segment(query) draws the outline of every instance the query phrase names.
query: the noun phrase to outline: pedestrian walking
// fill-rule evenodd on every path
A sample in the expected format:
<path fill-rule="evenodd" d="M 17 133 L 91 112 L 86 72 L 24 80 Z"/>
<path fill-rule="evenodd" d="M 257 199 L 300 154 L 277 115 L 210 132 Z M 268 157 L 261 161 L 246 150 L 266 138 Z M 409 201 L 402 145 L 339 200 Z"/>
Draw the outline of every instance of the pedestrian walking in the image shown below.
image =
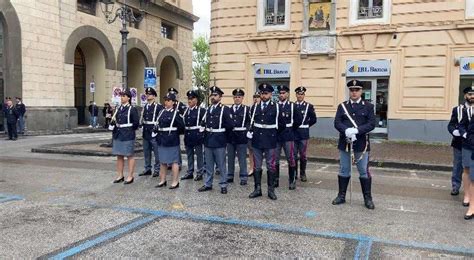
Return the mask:
<path fill-rule="evenodd" d="M 23 135 L 24 134 L 25 126 L 25 119 L 26 107 L 24 103 L 22 102 L 22 98 L 18 97 L 16 97 L 16 103 L 15 107 L 18 112 L 19 116 L 18 121 L 18 127 L 17 129 L 18 133 Z"/>
<path fill-rule="evenodd" d="M 109 103 L 105 103 L 102 111 L 103 115 L 104 119 L 105 117 L 105 121 L 104 128 L 108 129 L 110 122 L 112 118 L 113 113 L 113 109 Z"/>
<path fill-rule="evenodd" d="M 338 106 L 334 122 L 334 126 L 339 133 L 339 137 L 338 146 L 340 158 L 340 168 L 338 178 L 339 191 L 337 196 L 331 204 L 336 205 L 345 203 L 346 192 L 351 176 L 351 164 L 357 165 L 365 206 L 369 209 L 375 209 L 371 193 L 372 177 L 368 169 L 370 146 L 369 132 L 375 128 L 375 124 L 374 105 L 366 101 L 362 100 L 362 83 L 357 80 L 353 80 L 347 83 L 350 92 L 350 96 L 349 100 L 345 101 Z"/>
<path fill-rule="evenodd" d="M 5 114 L 7 124 L 8 132 L 8 140 L 11 140 L 16 141 L 18 137 L 17 130 L 16 128 L 19 116 L 19 113 L 16 108 L 13 104 L 11 99 L 8 99 L 6 103 Z"/>
<path fill-rule="evenodd" d="M 97 128 L 98 126 L 97 127 L 98 112 L 98 108 L 95 102 L 91 101 L 89 106 L 88 108 L 90 115 L 90 123 L 89 127 L 92 128 Z"/>
<path fill-rule="evenodd" d="M 136 138 L 136 134 L 135 132 L 139 126 L 139 118 L 137 109 L 131 105 L 132 93 L 128 90 L 126 90 L 121 92 L 121 105 L 117 107 L 111 122 L 113 129 L 112 154 L 117 156 L 117 177 L 114 181 L 114 183 L 119 183 L 124 182 L 124 184 L 131 184 L 134 180 L 135 161 L 134 154 L 134 146 Z M 127 179 L 124 178 L 124 171 L 125 157 L 127 157 L 128 163 L 128 169 L 129 173 Z"/>

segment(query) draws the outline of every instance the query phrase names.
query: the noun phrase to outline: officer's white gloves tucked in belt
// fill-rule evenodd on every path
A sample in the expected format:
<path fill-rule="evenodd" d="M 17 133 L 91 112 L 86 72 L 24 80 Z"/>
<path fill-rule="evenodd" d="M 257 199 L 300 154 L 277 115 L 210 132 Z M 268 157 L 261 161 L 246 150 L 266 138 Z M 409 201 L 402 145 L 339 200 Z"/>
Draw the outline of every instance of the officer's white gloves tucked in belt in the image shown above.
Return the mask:
<path fill-rule="evenodd" d="M 461 135 L 458 129 L 457 129 L 453 131 L 452 134 L 454 136 L 460 137 Z"/>
<path fill-rule="evenodd" d="M 253 132 L 248 131 L 246 135 L 248 139 L 252 139 L 253 137 Z"/>
<path fill-rule="evenodd" d="M 465 139 L 467 138 L 467 133 L 465 133 L 461 136 Z"/>
<path fill-rule="evenodd" d="M 205 131 L 205 127 L 199 127 L 199 132 L 201 133 Z"/>

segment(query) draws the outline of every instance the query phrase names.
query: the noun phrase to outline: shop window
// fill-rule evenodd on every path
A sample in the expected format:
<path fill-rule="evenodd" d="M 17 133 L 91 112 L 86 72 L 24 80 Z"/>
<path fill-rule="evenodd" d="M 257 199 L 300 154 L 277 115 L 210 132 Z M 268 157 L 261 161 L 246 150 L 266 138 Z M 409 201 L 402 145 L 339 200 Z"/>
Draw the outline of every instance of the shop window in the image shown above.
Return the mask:
<path fill-rule="evenodd" d="M 174 39 L 174 32 L 175 28 L 173 26 L 166 24 L 162 23 L 161 28 L 161 36 L 164 38 L 172 40 Z"/>
<path fill-rule="evenodd" d="M 289 20 L 291 0 L 258 0 L 258 13 L 257 17 L 258 21 L 257 23 L 259 31 L 274 30 L 289 30 Z"/>
<path fill-rule="evenodd" d="M 350 0 L 350 25 L 377 24 L 385 24 L 389 23 L 390 19 L 391 1 L 389 0 Z"/>
<path fill-rule="evenodd" d="M 96 14 L 96 8 L 97 0 L 77 0 L 77 10 L 85 13 L 90 14 L 95 16 Z"/>
<path fill-rule="evenodd" d="M 466 18 L 470 19 L 474 19 L 474 0 L 466 0 Z"/>

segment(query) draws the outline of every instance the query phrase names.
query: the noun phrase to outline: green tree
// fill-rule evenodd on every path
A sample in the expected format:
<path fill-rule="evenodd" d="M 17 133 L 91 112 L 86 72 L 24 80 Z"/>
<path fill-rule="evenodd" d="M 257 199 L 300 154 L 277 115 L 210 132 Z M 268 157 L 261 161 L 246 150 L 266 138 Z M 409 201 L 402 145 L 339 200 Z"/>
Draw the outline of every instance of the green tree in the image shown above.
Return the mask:
<path fill-rule="evenodd" d="M 193 40 L 193 69 L 192 67 L 194 84 L 198 89 L 199 96 L 199 101 L 201 102 L 205 101 L 207 96 L 207 92 L 209 88 L 210 80 L 210 50 L 209 43 L 208 39 L 204 36 L 200 36 Z"/>

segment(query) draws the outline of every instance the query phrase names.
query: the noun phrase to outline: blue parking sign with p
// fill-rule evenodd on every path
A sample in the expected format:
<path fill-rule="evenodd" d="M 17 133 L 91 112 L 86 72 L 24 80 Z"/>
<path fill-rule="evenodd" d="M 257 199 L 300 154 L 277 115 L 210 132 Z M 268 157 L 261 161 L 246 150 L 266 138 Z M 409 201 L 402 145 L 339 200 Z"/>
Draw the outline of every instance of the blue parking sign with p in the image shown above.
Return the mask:
<path fill-rule="evenodd" d="M 156 89 L 156 68 L 154 67 L 146 67 L 144 70 L 144 87 L 146 88 L 148 87 Z"/>

